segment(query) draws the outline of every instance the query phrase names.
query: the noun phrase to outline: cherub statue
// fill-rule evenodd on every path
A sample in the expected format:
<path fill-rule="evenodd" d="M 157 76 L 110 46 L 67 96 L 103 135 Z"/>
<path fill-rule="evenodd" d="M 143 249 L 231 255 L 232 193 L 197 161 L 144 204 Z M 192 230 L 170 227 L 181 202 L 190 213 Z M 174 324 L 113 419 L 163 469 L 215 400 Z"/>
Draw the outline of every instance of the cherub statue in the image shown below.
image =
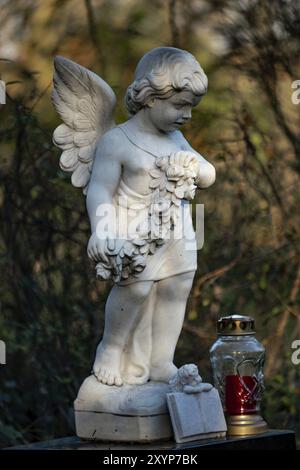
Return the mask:
<path fill-rule="evenodd" d="M 171 47 L 159 47 L 145 54 L 137 66 L 133 83 L 127 89 L 125 101 L 129 116 L 127 121 L 118 125 L 114 122 L 115 94 L 108 84 L 95 74 L 70 60 L 58 56 L 55 60 L 53 103 L 64 122 L 54 132 L 54 143 L 63 150 L 60 160 L 61 169 L 72 173 L 72 184 L 84 190 L 91 227 L 91 235 L 87 249 L 89 258 L 95 262 L 97 275 L 101 279 L 111 279 L 114 284 L 106 301 L 104 335 L 97 349 L 93 372 L 98 381 L 109 386 L 127 384 L 144 384 L 149 380 L 167 383 L 178 371 L 172 360 L 185 315 L 186 304 L 197 266 L 197 247 L 190 211 L 183 210 L 194 196 L 196 187 L 207 188 L 215 182 L 215 168 L 190 146 L 179 129 L 191 118 L 191 112 L 207 91 L 207 77 L 193 55 L 186 51 Z M 183 221 L 184 233 L 179 237 L 176 230 Z"/>

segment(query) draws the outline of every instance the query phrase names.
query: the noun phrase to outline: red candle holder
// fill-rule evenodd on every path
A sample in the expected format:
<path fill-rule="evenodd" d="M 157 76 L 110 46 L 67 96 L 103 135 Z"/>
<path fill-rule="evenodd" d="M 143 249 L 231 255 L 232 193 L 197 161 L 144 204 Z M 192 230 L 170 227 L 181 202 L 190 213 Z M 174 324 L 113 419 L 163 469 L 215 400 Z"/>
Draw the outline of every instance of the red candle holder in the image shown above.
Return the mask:
<path fill-rule="evenodd" d="M 210 353 L 213 370 L 215 387 L 218 389 L 226 416 L 229 435 L 251 435 L 268 431 L 267 425 L 260 415 L 260 404 L 264 388 L 263 379 L 263 369 L 265 354 L 265 348 L 255 339 L 254 320 L 249 317 L 236 315 L 221 318 L 218 322 L 218 338 L 211 348 Z"/>

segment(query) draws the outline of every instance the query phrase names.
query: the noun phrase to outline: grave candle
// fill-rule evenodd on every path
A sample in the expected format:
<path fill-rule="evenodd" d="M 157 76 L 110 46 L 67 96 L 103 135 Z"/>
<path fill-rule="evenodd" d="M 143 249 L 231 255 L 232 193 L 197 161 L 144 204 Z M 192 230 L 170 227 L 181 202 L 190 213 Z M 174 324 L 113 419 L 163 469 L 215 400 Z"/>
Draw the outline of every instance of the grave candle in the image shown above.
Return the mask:
<path fill-rule="evenodd" d="M 250 316 L 232 315 L 218 319 L 217 330 L 218 338 L 211 348 L 210 353 L 215 386 L 219 392 L 227 419 L 228 435 L 250 435 L 262 433 L 267 431 L 267 425 L 260 415 L 260 404 L 264 388 L 263 379 L 263 367 L 265 355 L 265 350 L 262 344 L 255 338 L 254 321 Z"/>

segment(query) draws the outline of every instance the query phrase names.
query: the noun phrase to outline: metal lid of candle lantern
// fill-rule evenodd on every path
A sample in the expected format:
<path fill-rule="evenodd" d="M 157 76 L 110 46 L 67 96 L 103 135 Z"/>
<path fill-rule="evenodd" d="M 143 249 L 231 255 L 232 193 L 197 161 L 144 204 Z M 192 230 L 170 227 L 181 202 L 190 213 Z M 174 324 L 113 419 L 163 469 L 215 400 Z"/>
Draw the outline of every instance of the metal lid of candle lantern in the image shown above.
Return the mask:
<path fill-rule="evenodd" d="M 229 316 L 223 317 L 218 320 L 217 327 L 217 334 L 226 336 L 237 335 L 255 335 L 254 325 L 254 321 L 251 317 L 239 315 L 231 315 Z"/>

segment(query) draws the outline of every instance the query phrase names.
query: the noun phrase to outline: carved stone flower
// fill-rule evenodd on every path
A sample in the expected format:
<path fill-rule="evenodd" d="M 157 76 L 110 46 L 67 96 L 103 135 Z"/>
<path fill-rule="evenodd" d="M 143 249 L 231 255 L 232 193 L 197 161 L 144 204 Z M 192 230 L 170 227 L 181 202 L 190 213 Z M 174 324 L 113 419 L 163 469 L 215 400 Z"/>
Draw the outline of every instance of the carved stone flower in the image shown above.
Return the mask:
<path fill-rule="evenodd" d="M 165 171 L 169 163 L 169 157 L 167 156 L 163 156 L 165 157 L 160 157 L 156 159 L 156 163 L 157 167 L 161 168 L 162 171 Z"/>
<path fill-rule="evenodd" d="M 138 273 L 142 272 L 146 265 L 146 260 L 144 256 L 137 256 L 133 261 L 132 265 L 133 269 L 136 273 Z"/>
<path fill-rule="evenodd" d="M 195 196 L 195 193 L 196 187 L 194 184 L 193 187 L 189 187 L 189 188 L 185 190 L 184 194 L 184 198 L 188 200 L 192 200 Z"/>
<path fill-rule="evenodd" d="M 97 263 L 96 268 L 96 274 L 100 279 L 107 280 L 111 277 L 111 271 L 110 269 L 105 267 L 102 263 Z"/>
<path fill-rule="evenodd" d="M 166 175 L 169 181 L 178 181 L 183 175 L 184 177 L 184 170 L 182 167 L 182 166 L 177 165 L 173 164 L 175 165 L 169 165 L 166 170 Z"/>
<path fill-rule="evenodd" d="M 162 215 L 168 212 L 170 208 L 171 204 L 170 200 L 160 196 L 155 199 L 153 204 L 151 206 L 150 210 L 151 214 L 155 213 L 159 214 L 163 214 Z"/>

